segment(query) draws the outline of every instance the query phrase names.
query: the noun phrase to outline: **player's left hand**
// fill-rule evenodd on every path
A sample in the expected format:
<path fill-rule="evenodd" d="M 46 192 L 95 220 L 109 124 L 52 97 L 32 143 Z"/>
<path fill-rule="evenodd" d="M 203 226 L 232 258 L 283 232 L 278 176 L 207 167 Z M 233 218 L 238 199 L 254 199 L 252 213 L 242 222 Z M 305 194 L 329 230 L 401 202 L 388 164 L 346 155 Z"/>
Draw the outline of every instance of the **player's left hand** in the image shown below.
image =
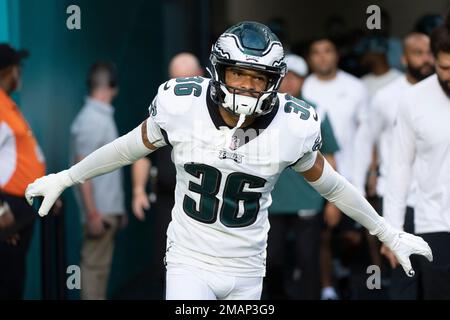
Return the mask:
<path fill-rule="evenodd" d="M 412 267 L 409 256 L 413 254 L 421 255 L 428 259 L 431 262 L 433 259 L 432 252 L 427 242 L 426 242 L 420 237 L 407 233 L 403 231 L 398 231 L 389 226 L 388 230 L 385 232 L 383 236 L 379 237 L 380 239 L 393 254 L 398 262 L 403 268 L 408 277 L 414 277 L 415 272 Z M 392 259 L 392 263 L 396 263 Z"/>

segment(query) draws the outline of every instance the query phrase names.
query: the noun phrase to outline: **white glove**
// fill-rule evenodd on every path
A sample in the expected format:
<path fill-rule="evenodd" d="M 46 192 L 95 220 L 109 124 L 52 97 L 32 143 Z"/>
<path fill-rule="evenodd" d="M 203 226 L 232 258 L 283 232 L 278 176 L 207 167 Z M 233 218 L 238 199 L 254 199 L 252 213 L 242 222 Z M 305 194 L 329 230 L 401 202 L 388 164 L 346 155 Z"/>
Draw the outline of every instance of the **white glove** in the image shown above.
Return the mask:
<path fill-rule="evenodd" d="M 422 238 L 403 231 L 396 230 L 390 225 L 386 224 L 387 228 L 378 235 L 379 240 L 383 242 L 392 252 L 395 256 L 407 275 L 407 276 L 412 277 L 416 274 L 412 267 L 409 256 L 413 254 L 422 255 L 426 257 L 431 262 L 433 258 L 431 249 L 427 243 Z"/>
<path fill-rule="evenodd" d="M 26 190 L 25 195 L 27 201 L 31 206 L 33 203 L 33 197 L 44 197 L 43 201 L 38 211 L 39 215 L 42 217 L 48 214 L 53 205 L 63 191 L 74 184 L 68 173 L 68 170 L 65 170 L 55 174 L 50 174 L 35 180 L 33 183 L 29 184 Z"/>

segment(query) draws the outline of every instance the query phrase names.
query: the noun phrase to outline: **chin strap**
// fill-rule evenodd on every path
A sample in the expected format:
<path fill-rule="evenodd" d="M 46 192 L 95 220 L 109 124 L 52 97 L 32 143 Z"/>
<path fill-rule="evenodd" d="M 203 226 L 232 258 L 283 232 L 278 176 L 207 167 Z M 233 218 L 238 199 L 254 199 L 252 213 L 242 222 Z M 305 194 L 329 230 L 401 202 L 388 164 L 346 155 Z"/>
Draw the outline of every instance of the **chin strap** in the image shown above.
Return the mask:
<path fill-rule="evenodd" d="M 237 146 L 233 146 L 233 136 L 237 129 L 241 127 L 244 122 L 245 122 L 246 116 L 245 114 L 240 114 L 239 119 L 237 124 L 234 128 L 230 130 L 227 136 L 226 143 L 226 147 L 232 150 L 236 149 Z"/>

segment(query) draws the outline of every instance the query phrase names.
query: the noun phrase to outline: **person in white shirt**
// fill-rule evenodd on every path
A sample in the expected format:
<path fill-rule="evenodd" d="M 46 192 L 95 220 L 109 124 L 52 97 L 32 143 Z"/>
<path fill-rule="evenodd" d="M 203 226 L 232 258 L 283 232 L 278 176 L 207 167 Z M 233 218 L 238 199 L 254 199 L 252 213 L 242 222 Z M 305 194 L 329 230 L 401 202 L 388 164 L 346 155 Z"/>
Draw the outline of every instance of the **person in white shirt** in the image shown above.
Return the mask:
<path fill-rule="evenodd" d="M 412 33 L 405 37 L 402 61 L 406 69 L 406 73 L 379 91 L 371 101 L 369 115 L 359 128 L 355 140 L 354 164 L 353 169 L 354 184 L 361 193 L 369 197 L 377 195 L 379 203 L 378 208 L 382 207 L 381 203 L 385 194 L 385 184 L 389 161 L 390 150 L 396 146 L 392 144 L 392 132 L 400 98 L 402 94 L 407 88 L 431 75 L 434 71 L 434 60 L 431 52 L 429 36 L 421 33 Z M 390 291 L 391 298 L 398 299 L 408 299 L 416 297 L 414 288 L 415 279 L 405 281 L 403 277 L 399 277 L 399 271 L 397 267 L 392 273 Z M 413 208 L 414 204 L 413 183 L 408 195 L 405 223 L 405 231 L 413 232 Z M 376 161 L 370 165 L 372 160 L 372 149 L 376 143 L 378 148 Z M 367 179 L 367 193 L 365 189 Z"/>
<path fill-rule="evenodd" d="M 345 177 L 351 182 L 353 180 L 351 176 L 352 168 L 353 141 L 358 126 L 367 107 L 368 101 L 368 96 L 367 91 L 361 81 L 352 75 L 344 71 L 338 69 L 338 56 L 336 48 L 330 40 L 325 38 L 319 38 L 310 44 L 308 61 L 313 73 L 306 78 L 303 89 L 303 94 L 304 98 L 318 105 L 317 111 L 320 117 L 327 113 L 330 118 L 340 149 L 335 155 L 336 161 L 337 171 Z"/>
<path fill-rule="evenodd" d="M 377 195 L 382 197 L 384 194 L 386 175 L 390 149 L 392 149 L 392 130 L 399 102 L 401 95 L 407 88 L 431 75 L 434 71 L 434 60 L 430 49 L 428 36 L 420 33 L 412 33 L 405 38 L 404 45 L 404 51 L 402 59 L 406 69 L 406 74 L 400 77 L 379 91 L 370 103 L 368 116 L 363 123 L 359 126 L 355 140 L 355 149 L 353 163 L 354 163 L 352 176 L 354 185 L 364 194 L 364 189 L 369 166 L 372 159 L 371 150 L 375 143 L 378 143 L 379 153 L 379 157 L 380 175 L 377 180 Z M 369 174 L 373 175 L 377 172 L 370 172 Z"/>
<path fill-rule="evenodd" d="M 307 100 L 317 104 L 317 112 L 322 118 L 327 114 L 332 125 L 340 150 L 334 154 L 336 162 L 336 170 L 350 181 L 352 181 L 351 174 L 354 137 L 359 124 L 367 108 L 368 98 L 367 91 L 362 82 L 351 74 L 338 69 L 338 55 L 337 50 L 333 42 L 326 38 L 318 38 L 311 42 L 309 49 L 308 61 L 313 73 L 306 78 L 303 88 L 303 97 Z M 334 299 L 338 297 L 332 286 L 332 278 L 327 275 L 332 273 L 332 264 L 322 260 L 322 299 Z M 341 230 L 345 231 L 346 238 L 359 235 L 359 230 L 355 233 L 347 232 L 355 230 L 355 224 L 345 216 L 341 219 L 341 212 L 336 210 L 334 219 Z M 328 227 L 321 235 L 323 243 L 330 243 L 331 231 Z M 323 254 L 327 253 L 326 249 Z"/>
<path fill-rule="evenodd" d="M 387 39 L 380 35 L 373 35 L 362 39 L 355 50 L 362 56 L 360 61 L 363 66 L 369 70 L 369 72 L 361 78 L 368 91 L 370 99 L 382 88 L 403 74 L 396 69 L 389 66 L 387 55 L 389 44 Z"/>
<path fill-rule="evenodd" d="M 415 263 L 419 272 L 420 290 L 419 294 L 425 299 L 450 299 L 450 141 L 450 23 L 447 16 L 446 22 L 431 33 L 431 49 L 435 59 L 436 74 L 429 77 L 405 91 L 400 103 L 394 128 L 390 161 L 383 207 L 385 219 L 398 229 L 403 227 L 408 194 L 413 175 L 417 183 L 417 189 L 415 203 L 415 233 L 427 240 L 433 251 L 435 259 L 432 264 L 426 264 L 418 257 Z M 389 250 L 383 246 L 382 251 L 395 266 L 397 262 Z"/>

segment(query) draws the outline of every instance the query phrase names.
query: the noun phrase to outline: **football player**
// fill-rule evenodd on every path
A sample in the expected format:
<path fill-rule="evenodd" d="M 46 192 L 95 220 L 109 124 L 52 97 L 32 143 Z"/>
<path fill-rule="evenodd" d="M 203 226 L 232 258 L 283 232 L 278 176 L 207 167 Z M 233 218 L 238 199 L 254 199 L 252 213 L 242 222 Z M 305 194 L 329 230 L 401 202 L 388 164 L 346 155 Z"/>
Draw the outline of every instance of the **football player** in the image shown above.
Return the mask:
<path fill-rule="evenodd" d="M 428 245 L 423 239 L 395 229 L 385 222 L 350 183 L 333 170 L 318 150 L 321 144 L 320 121 L 314 109 L 301 100 L 276 92 L 286 71 L 282 44 L 268 27 L 255 22 L 242 22 L 230 28 L 222 34 L 213 46 L 210 58 L 212 79 L 197 77 L 172 79 L 161 85 L 149 109 L 150 117 L 132 131 L 94 152 L 69 169 L 38 179 L 27 188 L 26 197 L 31 204 L 34 197 L 44 197 L 38 214 L 45 216 L 53 203 L 63 190 L 73 185 L 131 163 L 157 149 L 169 144 L 173 147 L 172 155 L 177 171 L 177 181 L 172 219 L 167 232 L 167 245 L 165 261 L 167 269 L 166 299 L 260 299 L 265 266 L 267 235 L 269 227 L 267 210 L 271 203 L 270 193 L 281 172 L 289 166 L 304 176 L 319 193 L 365 227 L 391 249 L 409 276 L 414 274 L 409 259 L 410 254 L 425 255 L 430 261 L 433 256 Z"/>

